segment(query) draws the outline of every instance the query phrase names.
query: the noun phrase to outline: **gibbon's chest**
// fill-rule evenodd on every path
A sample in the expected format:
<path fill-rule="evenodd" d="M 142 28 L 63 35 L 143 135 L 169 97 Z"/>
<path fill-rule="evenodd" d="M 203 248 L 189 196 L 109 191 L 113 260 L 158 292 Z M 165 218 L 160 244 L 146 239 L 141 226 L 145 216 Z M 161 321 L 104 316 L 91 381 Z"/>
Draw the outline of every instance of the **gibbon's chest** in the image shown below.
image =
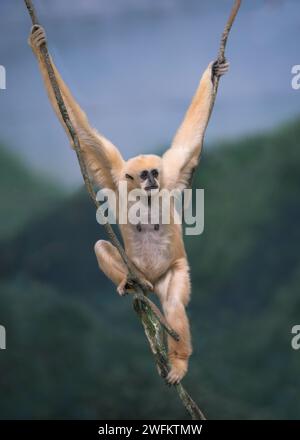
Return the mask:
<path fill-rule="evenodd" d="M 171 233 L 170 229 L 168 225 L 160 225 L 156 230 L 153 224 L 142 224 L 140 229 L 135 225 L 130 225 L 130 229 L 127 243 L 128 247 L 128 252 L 133 261 L 142 272 L 146 274 L 150 274 L 152 279 L 165 272 L 165 271 L 169 266 L 173 256 Z"/>

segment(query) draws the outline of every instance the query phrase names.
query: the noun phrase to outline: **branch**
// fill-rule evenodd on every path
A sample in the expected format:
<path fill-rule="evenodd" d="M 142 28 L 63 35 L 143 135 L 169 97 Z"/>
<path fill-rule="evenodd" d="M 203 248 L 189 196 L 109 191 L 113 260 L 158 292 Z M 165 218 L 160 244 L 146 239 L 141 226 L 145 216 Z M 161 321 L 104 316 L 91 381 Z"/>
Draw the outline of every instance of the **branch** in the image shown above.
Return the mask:
<path fill-rule="evenodd" d="M 221 39 L 217 59 L 217 63 L 221 64 L 225 61 L 225 51 L 229 34 L 232 26 L 240 8 L 242 0 L 236 0 L 232 8 L 231 12 L 224 29 Z M 214 106 L 218 90 L 220 78 L 221 77 L 217 76 L 214 82 L 213 93 L 210 107 L 209 112 L 209 116 L 207 121 L 207 125 L 208 125 Z M 197 169 L 197 165 L 192 171 L 189 181 L 189 187 L 192 187 L 193 179 Z M 200 159 L 203 152 L 203 148 L 201 148 L 200 157 L 198 161 L 198 165 L 200 163 Z"/>
<path fill-rule="evenodd" d="M 218 54 L 217 60 L 220 64 L 224 62 L 225 58 L 225 51 L 229 34 L 235 19 L 237 15 L 241 5 L 242 0 L 235 0 L 234 4 L 227 22 L 222 35 Z M 210 110 L 210 114 L 209 118 L 210 118 L 214 105 L 217 94 L 220 78 L 221 77 L 217 77 L 214 84 L 213 98 L 211 104 Z"/>
<path fill-rule="evenodd" d="M 175 339 L 179 341 L 179 337 L 173 329 L 171 329 L 166 320 L 154 303 L 147 298 L 147 288 L 144 282 L 138 275 L 133 264 L 127 256 L 123 247 L 114 232 L 110 224 L 107 222 L 103 225 L 107 235 L 112 243 L 118 250 L 124 262 L 128 269 L 128 277 L 134 287 L 133 306 L 141 321 L 154 356 L 159 373 L 161 377 L 165 378 L 169 371 L 169 366 L 166 347 L 164 330 Z M 69 115 L 60 91 L 51 63 L 47 45 L 43 44 L 40 48 L 43 59 L 46 66 L 51 84 L 62 118 L 71 136 L 86 188 L 97 209 L 100 205 L 96 198 L 96 194 L 88 175 L 86 165 L 83 158 L 79 139 L 70 119 Z M 201 411 L 184 388 L 180 382 L 175 388 L 183 404 L 193 419 L 198 420 L 205 420 L 205 417 Z M 222 38 L 218 59 L 224 59 L 225 47 L 230 29 L 240 6 L 241 0 L 237 0 L 225 29 Z M 31 0 L 24 0 L 33 24 L 34 25 L 39 24 L 35 9 Z M 217 92 L 218 80 L 217 78 L 215 90 L 215 96 Z"/>

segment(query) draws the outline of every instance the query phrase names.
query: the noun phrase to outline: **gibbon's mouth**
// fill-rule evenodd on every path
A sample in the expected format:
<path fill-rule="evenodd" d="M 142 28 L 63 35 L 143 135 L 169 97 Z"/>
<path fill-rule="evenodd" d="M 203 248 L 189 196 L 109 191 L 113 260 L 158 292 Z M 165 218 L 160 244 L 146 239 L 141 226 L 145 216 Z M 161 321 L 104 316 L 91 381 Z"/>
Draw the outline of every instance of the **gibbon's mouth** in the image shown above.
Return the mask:
<path fill-rule="evenodd" d="M 148 191 L 155 189 L 158 189 L 158 186 L 156 185 L 153 185 L 145 187 L 145 190 Z"/>

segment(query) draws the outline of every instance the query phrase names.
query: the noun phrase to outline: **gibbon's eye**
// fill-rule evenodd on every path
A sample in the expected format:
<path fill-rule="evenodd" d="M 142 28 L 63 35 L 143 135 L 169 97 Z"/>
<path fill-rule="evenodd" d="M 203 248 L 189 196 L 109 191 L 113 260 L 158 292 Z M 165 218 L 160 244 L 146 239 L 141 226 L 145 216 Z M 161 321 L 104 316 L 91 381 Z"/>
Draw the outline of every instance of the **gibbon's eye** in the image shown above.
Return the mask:
<path fill-rule="evenodd" d="M 134 179 L 131 175 L 127 174 L 125 174 L 125 176 L 127 179 L 134 180 Z"/>
<path fill-rule="evenodd" d="M 155 178 L 157 178 L 159 174 L 158 170 L 157 169 L 153 169 L 151 172 L 152 176 Z"/>
<path fill-rule="evenodd" d="M 140 175 L 140 178 L 143 180 L 147 179 L 148 175 L 148 171 L 147 170 L 143 170 Z"/>

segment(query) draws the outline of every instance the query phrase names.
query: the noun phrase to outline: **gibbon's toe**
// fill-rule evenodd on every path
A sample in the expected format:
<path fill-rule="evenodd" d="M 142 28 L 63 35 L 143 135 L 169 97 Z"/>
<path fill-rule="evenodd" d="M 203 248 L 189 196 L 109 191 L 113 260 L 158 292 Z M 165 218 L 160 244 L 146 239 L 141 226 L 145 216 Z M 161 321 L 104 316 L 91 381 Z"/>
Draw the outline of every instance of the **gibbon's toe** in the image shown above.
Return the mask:
<path fill-rule="evenodd" d="M 120 296 L 125 296 L 127 293 L 124 288 L 125 287 L 118 286 L 117 288 L 117 292 L 118 292 Z"/>
<path fill-rule="evenodd" d="M 124 296 L 133 291 L 133 286 L 128 281 L 126 277 L 118 286 L 117 288 L 117 292 L 121 295 L 119 296 Z"/>
<path fill-rule="evenodd" d="M 145 280 L 145 285 L 146 285 L 148 290 L 153 291 L 154 287 L 153 287 L 152 283 L 147 280 Z"/>
<path fill-rule="evenodd" d="M 142 276 L 139 277 L 139 278 L 143 288 L 152 292 L 154 289 L 154 288 L 153 284 Z"/>
<path fill-rule="evenodd" d="M 126 281 L 122 281 L 117 287 L 117 292 L 118 292 L 120 296 L 125 296 L 127 294 L 126 289 Z"/>
<path fill-rule="evenodd" d="M 171 368 L 170 372 L 168 374 L 166 379 L 169 384 L 172 385 L 178 384 L 182 379 L 186 373 L 188 368 L 188 360 L 178 359 L 174 358 L 176 359 L 172 359 Z"/>

